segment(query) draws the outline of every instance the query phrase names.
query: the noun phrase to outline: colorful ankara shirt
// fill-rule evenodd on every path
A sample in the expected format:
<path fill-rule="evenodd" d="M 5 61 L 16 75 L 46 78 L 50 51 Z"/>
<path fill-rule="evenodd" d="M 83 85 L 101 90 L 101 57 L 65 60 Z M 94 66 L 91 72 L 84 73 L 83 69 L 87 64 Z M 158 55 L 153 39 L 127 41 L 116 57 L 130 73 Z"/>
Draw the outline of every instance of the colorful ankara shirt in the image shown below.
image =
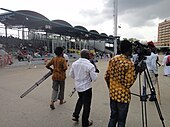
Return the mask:
<path fill-rule="evenodd" d="M 53 65 L 54 70 L 53 68 L 52 80 L 61 80 L 62 81 L 66 79 L 66 75 L 67 65 L 65 58 L 61 57 L 53 57 L 50 61 L 46 66 L 50 66 Z"/>
<path fill-rule="evenodd" d="M 134 83 L 136 78 L 135 77 L 134 64 L 130 61 L 132 60 L 128 59 L 125 55 L 118 55 L 120 56 L 116 56 L 109 61 L 109 64 L 105 75 L 105 79 L 109 86 L 110 96 L 111 99 L 116 101 L 119 102 L 125 103 L 129 103 L 131 98 L 130 92 L 130 88 L 133 84 Z"/>

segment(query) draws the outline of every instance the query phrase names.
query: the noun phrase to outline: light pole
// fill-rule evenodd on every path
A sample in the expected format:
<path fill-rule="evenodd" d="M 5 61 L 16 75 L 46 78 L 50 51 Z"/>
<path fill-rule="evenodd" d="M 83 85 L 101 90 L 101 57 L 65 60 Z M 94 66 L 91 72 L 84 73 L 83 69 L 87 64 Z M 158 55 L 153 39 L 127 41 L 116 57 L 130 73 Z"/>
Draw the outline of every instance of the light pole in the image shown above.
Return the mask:
<path fill-rule="evenodd" d="M 117 52 L 117 21 L 118 7 L 118 0 L 113 0 L 113 12 L 114 26 L 114 37 L 115 35 L 114 44 L 114 53 L 116 56 Z"/>

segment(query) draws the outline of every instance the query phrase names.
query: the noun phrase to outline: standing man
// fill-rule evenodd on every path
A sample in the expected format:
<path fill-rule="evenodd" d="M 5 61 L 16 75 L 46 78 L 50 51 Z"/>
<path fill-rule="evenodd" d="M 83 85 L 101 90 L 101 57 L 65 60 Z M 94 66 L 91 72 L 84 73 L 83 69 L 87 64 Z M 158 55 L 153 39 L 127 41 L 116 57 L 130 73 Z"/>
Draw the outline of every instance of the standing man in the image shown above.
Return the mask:
<path fill-rule="evenodd" d="M 131 99 L 130 88 L 133 84 L 135 81 L 136 77 L 135 73 L 135 69 L 134 65 L 131 61 L 129 57 L 132 53 L 132 43 L 127 40 L 123 40 L 120 45 L 120 49 L 122 54 L 116 56 L 112 58 L 109 62 L 109 63 L 105 76 L 105 80 L 108 86 L 110 94 L 110 107 L 111 111 L 110 120 L 108 124 L 108 127 L 116 127 L 116 124 L 118 124 L 118 127 L 125 127 L 126 120 L 129 107 L 129 104 Z"/>
<path fill-rule="evenodd" d="M 55 51 L 54 51 L 56 55 L 56 57 L 53 57 L 49 62 L 48 64 L 47 62 L 46 68 L 51 70 L 53 72 L 52 75 L 53 84 L 52 87 L 53 88 L 51 100 L 50 107 L 53 111 L 55 109 L 54 102 L 58 100 L 60 100 L 60 104 L 63 104 L 67 101 L 64 101 L 64 97 L 65 83 L 66 76 L 67 64 L 65 58 L 63 57 L 63 53 L 64 49 L 61 47 L 56 47 Z M 49 66 L 53 65 L 53 68 L 52 68 Z"/>
<path fill-rule="evenodd" d="M 79 115 L 83 105 L 82 123 L 82 127 L 87 127 L 92 125 L 93 123 L 93 121 L 90 121 L 89 118 L 91 106 L 92 92 L 92 86 L 91 82 L 96 80 L 97 79 L 97 75 L 95 72 L 95 67 L 89 60 L 89 50 L 85 49 L 83 49 L 80 54 L 81 56 L 81 58 L 80 58 L 72 64 L 69 75 L 71 75 L 69 76 L 75 80 L 75 89 L 77 90 L 79 98 L 78 98 L 75 109 L 74 111 L 72 120 L 74 121 L 78 121 L 79 119 Z"/>
<path fill-rule="evenodd" d="M 153 42 L 151 41 L 147 43 L 149 48 L 150 48 L 151 52 L 151 55 L 149 56 L 147 56 L 146 61 L 147 68 L 149 72 L 151 79 L 152 83 L 154 86 L 155 88 L 156 84 L 156 80 L 157 82 L 156 78 L 158 78 L 158 68 L 157 63 L 159 59 L 158 60 L 158 55 L 156 53 L 156 48 Z M 149 97 L 149 101 L 154 101 L 155 100 L 154 96 L 151 95 L 150 99 Z"/>

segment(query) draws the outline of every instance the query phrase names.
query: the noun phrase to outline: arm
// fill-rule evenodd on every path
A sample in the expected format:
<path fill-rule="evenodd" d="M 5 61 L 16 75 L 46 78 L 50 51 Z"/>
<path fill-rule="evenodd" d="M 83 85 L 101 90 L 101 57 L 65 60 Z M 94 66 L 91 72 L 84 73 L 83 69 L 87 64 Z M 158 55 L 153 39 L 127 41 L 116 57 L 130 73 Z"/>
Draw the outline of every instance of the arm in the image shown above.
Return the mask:
<path fill-rule="evenodd" d="M 98 73 L 99 73 L 99 70 L 96 65 L 93 59 L 91 59 L 90 62 L 94 65 L 95 69 L 95 72 Z"/>
<path fill-rule="evenodd" d="M 93 66 L 90 70 L 90 76 L 92 81 L 96 81 L 97 79 L 97 75 L 95 71 L 95 67 Z"/>
<path fill-rule="evenodd" d="M 133 64 L 130 64 L 128 68 L 127 73 L 125 75 L 125 79 L 124 84 L 126 88 L 130 88 L 134 83 L 136 79 L 135 71 L 134 66 Z"/>
<path fill-rule="evenodd" d="M 110 76 L 111 68 L 110 67 L 111 63 L 109 61 L 109 64 L 107 68 L 107 70 L 105 74 L 105 80 L 108 87 L 109 89 L 110 83 Z"/>
<path fill-rule="evenodd" d="M 67 63 L 65 59 L 64 58 L 63 65 L 63 70 L 66 71 L 67 69 Z"/>
<path fill-rule="evenodd" d="M 47 62 L 46 68 L 50 70 L 52 71 L 50 72 L 53 72 L 53 68 L 49 67 L 53 64 L 53 60 L 52 58 L 48 64 Z"/>

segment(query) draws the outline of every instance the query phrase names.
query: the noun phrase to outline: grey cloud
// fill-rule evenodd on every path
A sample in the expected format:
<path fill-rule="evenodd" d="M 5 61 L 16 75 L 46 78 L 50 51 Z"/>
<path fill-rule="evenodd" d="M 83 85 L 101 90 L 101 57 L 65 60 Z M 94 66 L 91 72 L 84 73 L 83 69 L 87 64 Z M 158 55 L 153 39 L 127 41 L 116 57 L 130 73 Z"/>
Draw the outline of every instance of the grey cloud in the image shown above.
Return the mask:
<path fill-rule="evenodd" d="M 103 23 L 103 22 L 107 20 L 106 19 L 105 16 L 106 18 L 109 13 L 103 13 L 96 10 L 81 10 L 81 12 L 80 12 L 86 19 L 89 24 L 90 21 L 91 25 L 92 25 L 96 26 Z M 106 11 L 108 12 L 107 9 Z"/>
<path fill-rule="evenodd" d="M 170 1 L 168 0 L 143 0 L 139 1 L 135 0 L 131 0 L 127 2 L 126 0 L 120 0 L 119 3 L 119 14 L 120 20 L 122 17 L 122 21 L 126 21 L 126 23 L 130 25 L 132 27 L 149 26 L 153 26 L 158 24 L 154 24 L 153 20 L 157 18 L 162 20 L 169 17 L 169 15 Z"/>
<path fill-rule="evenodd" d="M 163 20 L 170 17 L 169 9 L 170 7 L 170 0 L 118 0 L 118 17 L 120 22 L 129 24 L 132 27 L 151 26 L 157 25 L 152 21 L 157 18 Z M 82 10 L 81 13 L 83 15 L 90 19 L 91 19 L 91 21 L 97 25 L 98 24 L 100 24 L 107 20 L 113 19 L 113 0 L 109 0 L 104 2 L 104 9 L 99 12 L 100 11 L 94 10 Z"/>

